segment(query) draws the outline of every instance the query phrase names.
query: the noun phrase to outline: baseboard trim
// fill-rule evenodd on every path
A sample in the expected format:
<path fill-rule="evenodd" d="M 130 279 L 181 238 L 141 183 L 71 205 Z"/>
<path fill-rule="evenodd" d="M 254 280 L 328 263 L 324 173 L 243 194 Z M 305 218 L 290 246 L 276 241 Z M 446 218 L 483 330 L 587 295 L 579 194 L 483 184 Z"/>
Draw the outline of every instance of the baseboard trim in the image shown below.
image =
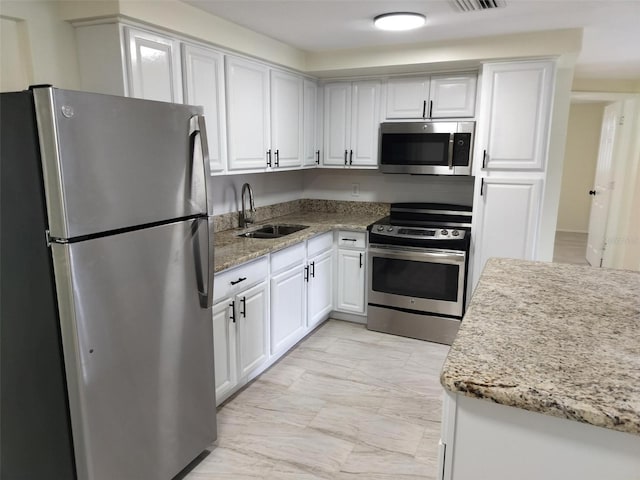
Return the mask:
<path fill-rule="evenodd" d="M 573 233 L 588 234 L 588 231 L 578 230 L 571 230 L 561 229 L 557 229 L 556 232 L 569 233 Z"/>
<path fill-rule="evenodd" d="M 367 315 L 360 315 L 343 312 L 340 312 L 333 310 L 329 316 L 329 318 L 357 323 L 361 324 L 366 325 L 367 321 Z"/>

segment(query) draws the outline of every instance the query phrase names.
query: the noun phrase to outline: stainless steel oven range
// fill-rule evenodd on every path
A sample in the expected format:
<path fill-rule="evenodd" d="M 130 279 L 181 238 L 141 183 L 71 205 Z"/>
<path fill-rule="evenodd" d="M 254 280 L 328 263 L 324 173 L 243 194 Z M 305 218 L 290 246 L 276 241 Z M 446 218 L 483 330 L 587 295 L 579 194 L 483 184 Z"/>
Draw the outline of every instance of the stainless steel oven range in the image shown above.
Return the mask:
<path fill-rule="evenodd" d="M 447 344 L 451 344 L 456 334 L 465 309 L 468 262 L 472 214 L 470 206 L 427 203 L 392 203 L 390 215 L 369 226 L 368 311 L 367 329 Z"/>

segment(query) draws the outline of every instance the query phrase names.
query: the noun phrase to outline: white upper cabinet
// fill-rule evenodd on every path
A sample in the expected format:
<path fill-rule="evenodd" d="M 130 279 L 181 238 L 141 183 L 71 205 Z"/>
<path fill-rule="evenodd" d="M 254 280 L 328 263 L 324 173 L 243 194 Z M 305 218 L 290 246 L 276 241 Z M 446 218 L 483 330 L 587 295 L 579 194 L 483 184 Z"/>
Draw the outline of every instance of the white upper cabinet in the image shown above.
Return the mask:
<path fill-rule="evenodd" d="M 433 75 L 431 78 L 430 90 L 429 117 L 435 118 L 473 117 L 475 112 L 476 92 L 476 84 L 477 80 L 475 75 Z"/>
<path fill-rule="evenodd" d="M 422 77 L 395 78 L 388 81 L 387 86 L 386 118 L 391 119 L 414 118 L 426 118 L 427 114 L 427 102 L 429 94 L 429 76 Z"/>
<path fill-rule="evenodd" d="M 304 97 L 303 104 L 303 166 L 308 167 L 312 167 L 318 165 L 320 161 L 320 153 L 317 144 L 316 138 L 318 109 L 317 110 L 318 94 L 318 89 L 316 83 L 308 79 L 304 79 L 303 84 Z"/>
<path fill-rule="evenodd" d="M 182 44 L 182 51 L 184 86 L 184 99 L 187 104 L 203 106 L 206 122 L 210 164 L 212 172 L 223 172 L 226 166 L 226 126 L 224 92 L 224 60 L 222 54 L 213 50 L 186 44 Z"/>
<path fill-rule="evenodd" d="M 353 82 L 352 95 L 351 134 L 351 141 L 349 157 L 349 166 L 378 166 L 378 136 L 380 120 L 379 106 L 380 102 L 380 82 L 376 81 Z"/>
<path fill-rule="evenodd" d="M 360 81 L 358 82 L 343 82 L 326 84 L 324 92 L 325 100 L 325 109 L 324 113 L 325 123 L 325 141 L 323 166 L 369 167 L 377 167 L 378 134 L 380 117 L 379 111 L 380 99 L 380 81 Z"/>
<path fill-rule="evenodd" d="M 271 70 L 271 136 L 272 168 L 283 168 L 300 167 L 302 163 L 303 145 L 303 81 L 301 77 L 293 74 L 276 70 Z"/>
<path fill-rule="evenodd" d="M 247 170 L 266 169 L 269 156 L 273 162 L 273 155 L 269 146 L 270 133 L 269 128 L 269 70 L 265 65 L 235 57 L 226 56 L 226 87 L 227 109 L 228 151 L 228 170 Z"/>
<path fill-rule="evenodd" d="M 544 170 L 547 153 L 554 78 L 554 64 L 550 61 L 533 61 L 531 62 L 513 62 L 501 64 L 486 64 L 483 69 L 482 105 L 479 123 L 482 130 L 479 143 L 478 154 L 482 168 L 489 170 Z"/>
<path fill-rule="evenodd" d="M 179 51 L 179 42 L 171 38 L 132 28 L 124 27 L 125 43 L 127 47 L 127 59 L 129 74 L 129 96 L 144 99 L 178 103 L 182 103 L 182 92 Z"/>
<path fill-rule="evenodd" d="M 475 105 L 477 76 L 472 73 L 467 74 L 443 75 L 391 78 L 387 83 L 387 96 L 385 118 L 390 119 L 421 119 L 442 118 L 473 117 L 475 113 Z"/>
<path fill-rule="evenodd" d="M 324 98 L 325 102 L 324 117 L 325 123 L 324 134 L 325 138 L 324 147 L 324 155 L 323 164 L 331 166 L 342 166 L 347 165 L 347 158 L 350 141 L 351 109 L 351 83 L 334 83 L 325 85 L 324 90 Z"/>

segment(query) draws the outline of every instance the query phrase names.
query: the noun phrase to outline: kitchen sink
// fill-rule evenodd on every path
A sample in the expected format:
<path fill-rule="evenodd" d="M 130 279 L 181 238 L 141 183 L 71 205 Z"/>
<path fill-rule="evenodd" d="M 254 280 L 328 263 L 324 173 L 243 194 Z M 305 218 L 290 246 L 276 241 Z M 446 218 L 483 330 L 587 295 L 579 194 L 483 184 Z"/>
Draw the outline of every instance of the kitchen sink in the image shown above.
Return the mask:
<path fill-rule="evenodd" d="M 262 239 L 268 239 L 279 238 L 300 231 L 309 227 L 305 225 L 288 225 L 268 224 L 249 232 L 244 233 L 237 235 L 240 237 Z"/>

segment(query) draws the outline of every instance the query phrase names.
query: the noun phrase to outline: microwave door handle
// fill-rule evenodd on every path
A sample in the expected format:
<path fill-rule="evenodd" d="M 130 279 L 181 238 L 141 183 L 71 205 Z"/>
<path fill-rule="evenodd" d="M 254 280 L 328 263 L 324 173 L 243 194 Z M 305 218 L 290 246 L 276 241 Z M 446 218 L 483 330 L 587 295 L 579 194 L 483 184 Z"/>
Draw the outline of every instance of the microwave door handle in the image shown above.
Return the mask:
<path fill-rule="evenodd" d="M 449 143 L 448 154 L 448 165 L 449 169 L 453 169 L 453 159 L 454 139 L 454 133 L 450 133 Z"/>

